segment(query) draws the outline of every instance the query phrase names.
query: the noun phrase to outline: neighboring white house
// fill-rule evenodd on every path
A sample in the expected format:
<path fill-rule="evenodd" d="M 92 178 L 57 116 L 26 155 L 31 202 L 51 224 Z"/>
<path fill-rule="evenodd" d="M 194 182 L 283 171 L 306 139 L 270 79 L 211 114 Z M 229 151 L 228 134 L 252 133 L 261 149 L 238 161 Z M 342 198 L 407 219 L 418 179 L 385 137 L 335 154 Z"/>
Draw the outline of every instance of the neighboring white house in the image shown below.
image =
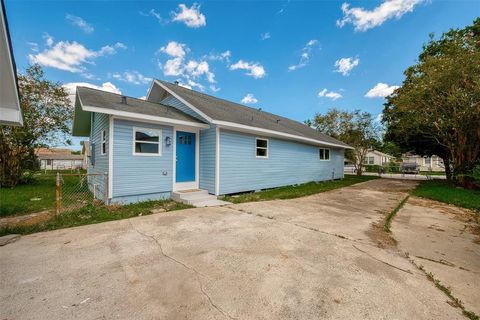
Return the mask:
<path fill-rule="evenodd" d="M 428 171 L 441 172 L 445 171 L 445 167 L 442 159 L 438 156 L 434 155 L 430 157 L 422 156 L 410 153 L 407 153 L 402 156 L 403 163 L 415 163 L 420 171 Z"/>
<path fill-rule="evenodd" d="M 81 141 L 82 149 L 81 153 L 83 157 L 83 169 L 87 169 L 88 168 L 90 153 L 90 145 L 89 141 Z"/>
<path fill-rule="evenodd" d="M 19 99 L 16 69 L 11 42 L 5 8 L 4 1 L 1 1 L 0 10 L 0 85 L 0 124 L 7 125 L 12 125 L 19 126 L 23 125 L 23 119 Z"/>
<path fill-rule="evenodd" d="M 388 154 L 386 154 L 376 150 L 372 150 L 367 153 L 363 163 L 365 165 L 377 165 L 381 166 L 387 164 L 391 161 L 395 160 L 395 157 Z"/>
<path fill-rule="evenodd" d="M 40 163 L 40 169 L 45 170 L 62 170 L 79 169 L 83 168 L 83 160 L 84 156 L 79 154 L 72 154 L 70 149 L 61 149 L 53 148 L 49 149 L 45 148 L 37 148 L 36 153 Z"/>

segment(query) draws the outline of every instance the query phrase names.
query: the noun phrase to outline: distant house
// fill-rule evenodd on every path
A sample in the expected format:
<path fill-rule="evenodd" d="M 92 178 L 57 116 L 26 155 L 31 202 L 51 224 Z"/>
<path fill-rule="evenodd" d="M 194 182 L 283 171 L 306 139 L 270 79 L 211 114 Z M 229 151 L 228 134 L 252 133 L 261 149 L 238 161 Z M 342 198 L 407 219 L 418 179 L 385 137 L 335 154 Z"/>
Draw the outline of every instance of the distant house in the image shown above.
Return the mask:
<path fill-rule="evenodd" d="M 421 171 L 426 171 L 443 172 L 445 171 L 445 167 L 442 159 L 435 155 L 429 157 L 417 155 L 413 153 L 405 153 L 402 157 L 402 162 L 409 164 L 416 164 L 418 169 Z"/>
<path fill-rule="evenodd" d="M 89 141 L 81 141 L 82 149 L 81 153 L 83 156 L 83 169 L 87 169 L 88 167 L 90 155 L 90 145 Z"/>
<path fill-rule="evenodd" d="M 364 159 L 363 164 L 366 165 L 375 165 L 382 166 L 387 164 L 391 161 L 395 160 L 395 157 L 385 153 L 376 150 L 372 150 L 367 153 L 365 158 Z"/>
<path fill-rule="evenodd" d="M 4 1 L 2 0 L 0 6 L 0 85 L 0 124 L 7 125 L 19 126 L 23 125 L 23 118 L 20 106 L 18 85 L 15 62 L 9 31 Z"/>
<path fill-rule="evenodd" d="M 67 149 L 55 148 L 39 148 L 36 150 L 36 154 L 40 163 L 40 169 L 45 170 L 57 170 L 78 169 L 83 168 L 83 155 L 77 154 L 72 154 L 71 150 Z"/>
<path fill-rule="evenodd" d="M 154 80 L 146 99 L 142 100 L 84 87 L 77 87 L 73 128 L 73 136 L 89 137 L 91 151 L 88 173 L 106 174 L 109 178 L 91 182 L 106 194 L 109 203 L 123 203 L 176 197 L 180 194 L 204 198 L 215 196 L 309 182 L 343 178 L 344 152 L 350 146 L 294 120 L 185 88 L 176 83 Z"/>

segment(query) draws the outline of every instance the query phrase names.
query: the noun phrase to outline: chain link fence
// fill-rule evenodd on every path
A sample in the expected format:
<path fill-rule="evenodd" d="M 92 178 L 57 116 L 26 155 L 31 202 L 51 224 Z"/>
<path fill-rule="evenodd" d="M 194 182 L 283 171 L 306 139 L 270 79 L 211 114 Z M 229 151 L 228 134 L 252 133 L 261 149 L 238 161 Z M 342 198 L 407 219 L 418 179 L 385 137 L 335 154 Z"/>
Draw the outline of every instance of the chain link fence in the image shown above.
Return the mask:
<path fill-rule="evenodd" d="M 108 200 L 108 196 L 107 192 L 108 188 L 108 175 L 101 173 L 71 173 L 56 173 L 56 214 L 72 211 L 90 205 L 99 205 L 106 204 Z"/>

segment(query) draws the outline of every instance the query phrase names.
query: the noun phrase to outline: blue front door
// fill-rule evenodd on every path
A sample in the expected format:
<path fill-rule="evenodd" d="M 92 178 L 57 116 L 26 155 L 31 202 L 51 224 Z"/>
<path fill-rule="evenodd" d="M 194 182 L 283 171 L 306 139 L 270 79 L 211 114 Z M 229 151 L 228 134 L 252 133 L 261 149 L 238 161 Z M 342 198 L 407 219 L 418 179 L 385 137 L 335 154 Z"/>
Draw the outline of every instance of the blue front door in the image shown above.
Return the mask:
<path fill-rule="evenodd" d="M 195 144 L 196 138 L 195 133 L 177 131 L 176 136 L 176 182 L 184 182 L 195 181 Z"/>

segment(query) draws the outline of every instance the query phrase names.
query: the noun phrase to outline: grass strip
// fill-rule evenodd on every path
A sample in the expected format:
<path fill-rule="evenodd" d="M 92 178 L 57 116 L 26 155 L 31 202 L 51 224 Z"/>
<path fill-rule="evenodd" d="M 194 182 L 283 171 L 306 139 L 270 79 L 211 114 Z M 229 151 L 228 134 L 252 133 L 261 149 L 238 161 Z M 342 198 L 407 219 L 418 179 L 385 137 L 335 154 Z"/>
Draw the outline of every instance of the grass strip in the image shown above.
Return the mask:
<path fill-rule="evenodd" d="M 222 197 L 221 200 L 222 200 L 234 203 L 239 203 L 259 201 L 264 201 L 282 199 L 289 199 L 301 197 L 332 190 L 379 178 L 375 176 L 367 176 L 345 175 L 346 176 L 342 179 L 330 181 L 312 182 L 303 184 L 286 186 L 277 188 L 269 189 L 257 192 L 252 192 L 235 195 L 230 195 Z"/>
<path fill-rule="evenodd" d="M 386 232 L 391 233 L 390 227 L 391 229 L 391 224 L 394 218 L 398 212 L 404 205 L 407 201 L 409 199 L 410 195 L 407 195 L 389 214 L 385 220 L 384 229 Z"/>

